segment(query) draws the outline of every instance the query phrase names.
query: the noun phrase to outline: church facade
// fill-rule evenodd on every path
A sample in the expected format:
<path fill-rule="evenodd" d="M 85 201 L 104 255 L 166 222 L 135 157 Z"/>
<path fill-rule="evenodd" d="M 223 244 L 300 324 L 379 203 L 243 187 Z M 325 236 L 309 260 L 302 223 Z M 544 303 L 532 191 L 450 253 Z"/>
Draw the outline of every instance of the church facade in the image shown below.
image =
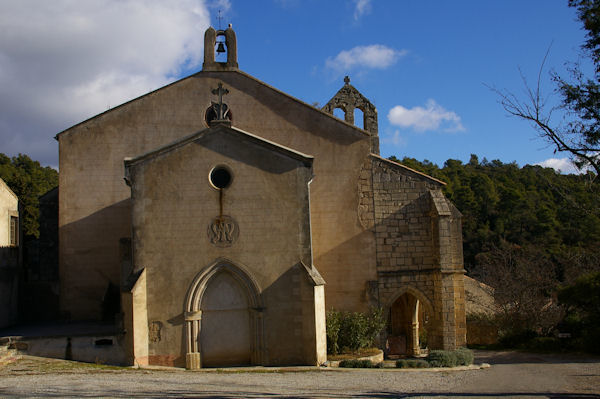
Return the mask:
<path fill-rule="evenodd" d="M 202 71 L 117 107 L 59 133 L 59 243 L 60 305 L 63 316 L 75 320 L 116 320 L 123 325 L 123 349 L 127 363 L 181 366 L 189 368 L 245 364 L 267 365 L 320 364 L 326 360 L 325 309 L 365 311 L 374 306 L 383 307 L 389 322 L 384 341 L 391 353 L 417 354 L 426 334 L 428 348 L 454 349 L 464 345 L 466 336 L 460 212 L 441 194 L 442 182 L 379 156 L 376 108 L 348 81 L 323 109 L 314 108 L 238 70 L 236 35 L 231 27 L 223 31 L 206 30 Z M 215 61 L 215 47 L 222 38 L 227 52 L 227 62 Z M 354 108 L 363 111 L 364 129 L 353 125 Z M 337 107 L 345 113 L 345 121 L 332 116 Z"/>

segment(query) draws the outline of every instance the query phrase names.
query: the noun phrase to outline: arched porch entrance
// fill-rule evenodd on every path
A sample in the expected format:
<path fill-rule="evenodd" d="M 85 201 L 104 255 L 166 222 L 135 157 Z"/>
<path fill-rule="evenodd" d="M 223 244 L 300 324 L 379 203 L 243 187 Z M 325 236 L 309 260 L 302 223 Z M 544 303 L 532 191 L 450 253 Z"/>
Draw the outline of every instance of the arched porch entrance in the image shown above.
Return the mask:
<path fill-rule="evenodd" d="M 260 301 L 256 284 L 243 270 L 227 261 L 221 261 L 200 273 L 194 280 L 188 292 L 186 303 L 186 367 L 193 370 L 202 367 L 211 367 L 260 364 L 259 351 L 262 333 L 262 322 Z"/>
<path fill-rule="evenodd" d="M 428 301 L 418 290 L 408 289 L 402 292 L 394 299 L 389 308 L 388 321 L 388 349 L 390 355 L 408 355 L 415 356 L 421 354 L 421 341 L 426 344 L 427 330 L 432 309 Z"/>

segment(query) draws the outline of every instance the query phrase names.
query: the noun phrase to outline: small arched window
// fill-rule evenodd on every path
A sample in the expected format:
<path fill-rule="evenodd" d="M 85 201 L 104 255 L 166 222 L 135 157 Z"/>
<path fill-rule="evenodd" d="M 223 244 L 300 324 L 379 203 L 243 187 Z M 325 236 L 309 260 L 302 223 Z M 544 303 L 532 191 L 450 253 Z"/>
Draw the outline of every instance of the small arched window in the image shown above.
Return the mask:
<path fill-rule="evenodd" d="M 364 114 L 362 110 L 358 108 L 355 108 L 354 111 L 354 122 L 355 126 L 360 127 L 358 128 L 364 129 Z"/>
<path fill-rule="evenodd" d="M 338 107 L 333 110 L 333 115 L 338 118 L 342 120 L 345 120 L 345 111 L 341 108 Z"/>

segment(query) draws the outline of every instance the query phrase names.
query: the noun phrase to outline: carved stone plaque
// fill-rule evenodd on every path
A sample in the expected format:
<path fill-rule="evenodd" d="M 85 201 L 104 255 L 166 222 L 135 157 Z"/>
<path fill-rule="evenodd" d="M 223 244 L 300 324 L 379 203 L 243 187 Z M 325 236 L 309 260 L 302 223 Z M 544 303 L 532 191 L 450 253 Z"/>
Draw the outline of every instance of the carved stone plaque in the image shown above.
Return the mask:
<path fill-rule="evenodd" d="M 149 340 L 152 342 L 159 342 L 161 341 L 161 337 L 162 323 L 159 321 L 151 321 L 149 324 Z"/>
<path fill-rule="evenodd" d="M 239 227 L 236 221 L 232 217 L 225 215 L 214 217 L 207 229 L 209 239 L 211 243 L 219 247 L 229 247 L 236 241 L 239 235 Z"/>

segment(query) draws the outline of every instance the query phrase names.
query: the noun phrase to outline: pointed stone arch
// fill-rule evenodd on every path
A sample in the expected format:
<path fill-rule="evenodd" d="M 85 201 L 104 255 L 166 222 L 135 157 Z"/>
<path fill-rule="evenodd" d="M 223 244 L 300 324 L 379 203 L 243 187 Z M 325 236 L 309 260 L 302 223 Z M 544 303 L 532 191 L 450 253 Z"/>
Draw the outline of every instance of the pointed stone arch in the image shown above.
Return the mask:
<path fill-rule="evenodd" d="M 391 298 L 386 305 L 388 307 L 392 305 L 401 295 L 408 293 L 416 297 L 423 305 L 426 309 L 432 313 L 434 308 L 433 304 L 429 298 L 422 291 L 415 287 L 410 285 L 407 285 L 400 288 Z"/>
<path fill-rule="evenodd" d="M 420 355 L 420 331 L 423 327 L 424 318 L 423 314 L 433 315 L 433 305 L 426 295 L 418 289 L 412 286 L 404 286 L 397 291 L 386 305 L 389 316 L 388 323 L 388 341 L 390 354 L 399 354 Z"/>
<path fill-rule="evenodd" d="M 202 329 L 203 325 L 203 306 L 207 306 L 207 294 L 210 290 L 210 284 L 220 280 L 228 280 L 234 291 L 243 298 L 244 306 L 247 312 L 248 332 L 248 358 L 250 364 L 262 364 L 263 332 L 263 322 L 262 313 L 264 309 L 260 293 L 260 287 L 243 266 L 238 265 L 228 259 L 220 258 L 199 272 L 192 282 L 186 295 L 184 314 L 185 318 L 186 364 L 187 369 L 200 369 L 203 365 Z"/>

